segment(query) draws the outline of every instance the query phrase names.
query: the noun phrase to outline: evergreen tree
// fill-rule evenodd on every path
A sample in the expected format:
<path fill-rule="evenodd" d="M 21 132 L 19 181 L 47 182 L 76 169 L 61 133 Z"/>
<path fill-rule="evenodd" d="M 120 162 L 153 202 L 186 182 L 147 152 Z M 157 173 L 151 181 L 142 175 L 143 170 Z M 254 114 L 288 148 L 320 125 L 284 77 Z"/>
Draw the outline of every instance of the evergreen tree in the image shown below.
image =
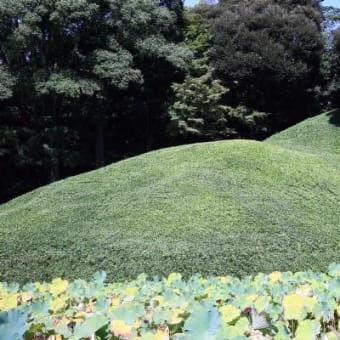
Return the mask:
<path fill-rule="evenodd" d="M 248 109 L 243 106 L 231 107 L 223 104 L 224 96 L 229 90 L 222 85 L 221 81 L 214 77 L 214 70 L 209 64 L 208 52 L 210 47 L 210 42 L 211 38 L 209 34 L 202 18 L 199 14 L 189 11 L 186 15 L 185 41 L 187 46 L 195 52 L 195 58 L 191 65 L 190 70 L 183 83 L 176 83 L 172 86 L 175 93 L 175 101 L 169 109 L 169 113 L 172 119 L 171 127 L 174 134 L 181 134 L 182 141 L 205 140 L 214 140 L 230 138 L 234 138 L 238 136 L 259 136 L 261 131 L 263 132 L 263 124 L 260 123 L 266 116 L 266 114 Z"/>
<path fill-rule="evenodd" d="M 201 58 L 196 60 L 192 64 L 190 73 L 185 79 L 183 83 L 174 84 L 173 87 L 176 97 L 176 101 L 169 110 L 169 112 L 176 127 L 183 136 L 188 138 L 195 136 L 203 140 L 213 140 L 227 138 L 236 134 L 236 131 L 228 127 L 228 119 L 227 121 L 228 108 L 221 104 L 222 99 L 227 90 L 219 81 L 213 79 L 213 71 L 211 67 L 207 65 L 207 58 Z"/>

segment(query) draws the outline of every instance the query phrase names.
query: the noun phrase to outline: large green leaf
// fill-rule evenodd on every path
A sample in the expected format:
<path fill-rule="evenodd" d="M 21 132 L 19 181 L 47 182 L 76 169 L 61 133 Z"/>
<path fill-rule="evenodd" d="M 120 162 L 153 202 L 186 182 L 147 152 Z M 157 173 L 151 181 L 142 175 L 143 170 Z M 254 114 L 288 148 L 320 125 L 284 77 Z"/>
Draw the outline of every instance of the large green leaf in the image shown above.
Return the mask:
<path fill-rule="evenodd" d="M 221 317 L 218 310 L 215 308 L 208 310 L 201 306 L 198 306 L 186 321 L 184 325 L 184 329 L 187 334 L 195 338 L 205 340 L 213 339 L 218 329 L 221 325 Z"/>
<path fill-rule="evenodd" d="M 86 319 L 83 323 L 79 324 L 76 325 L 74 331 L 74 336 L 78 338 L 85 338 L 90 337 L 93 335 L 103 327 L 109 323 L 109 322 L 108 318 L 102 315 L 93 315 Z"/>
<path fill-rule="evenodd" d="M 27 314 L 19 310 L 12 310 L 8 312 L 4 312 L 0 313 L 0 339 L 7 340 L 22 340 L 24 333 L 28 330 L 29 326 L 27 322 Z"/>

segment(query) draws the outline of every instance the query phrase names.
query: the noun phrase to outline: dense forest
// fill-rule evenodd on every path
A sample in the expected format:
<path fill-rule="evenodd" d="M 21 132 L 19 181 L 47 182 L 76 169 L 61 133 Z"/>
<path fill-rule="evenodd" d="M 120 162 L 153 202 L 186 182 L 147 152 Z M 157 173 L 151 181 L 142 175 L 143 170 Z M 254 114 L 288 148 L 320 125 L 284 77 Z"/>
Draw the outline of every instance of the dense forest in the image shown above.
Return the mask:
<path fill-rule="evenodd" d="M 317 0 L 220 0 L 218 4 L 204 0 L 194 8 L 186 8 L 181 0 L 15 0 L 0 1 L 0 203 L 44 184 L 106 165 L 115 161 L 162 147 L 187 143 L 234 138 L 251 138 L 261 140 L 323 110 L 340 106 L 340 10 L 324 6 Z"/>

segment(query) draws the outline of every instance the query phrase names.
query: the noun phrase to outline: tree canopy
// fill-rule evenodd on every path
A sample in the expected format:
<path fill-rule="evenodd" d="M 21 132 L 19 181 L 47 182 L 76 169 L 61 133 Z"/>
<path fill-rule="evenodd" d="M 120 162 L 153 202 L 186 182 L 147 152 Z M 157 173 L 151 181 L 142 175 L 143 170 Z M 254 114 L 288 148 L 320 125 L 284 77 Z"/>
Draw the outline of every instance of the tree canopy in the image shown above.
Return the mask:
<path fill-rule="evenodd" d="M 262 111 L 274 113 L 280 125 L 285 122 L 291 123 L 313 113 L 313 90 L 318 81 L 320 61 L 323 48 L 321 29 L 321 13 L 317 1 L 278 1 L 246 0 L 241 2 L 232 0 L 223 0 L 216 6 L 214 16 L 210 20 L 211 33 L 213 37 L 213 44 L 211 52 L 211 58 L 217 74 L 227 85 L 230 89 L 229 98 L 234 104 L 241 103 Z"/>
<path fill-rule="evenodd" d="M 202 1 L 194 8 L 185 8 L 183 0 L 2 0 L 0 4 L 0 174 L 0 201 L 4 201 L 38 186 L 102 166 L 127 157 L 167 146 L 200 141 L 233 138 L 249 138 L 262 139 L 313 114 L 339 105 L 340 53 L 339 13 L 337 9 L 321 6 L 318 0 L 236 0 Z"/>

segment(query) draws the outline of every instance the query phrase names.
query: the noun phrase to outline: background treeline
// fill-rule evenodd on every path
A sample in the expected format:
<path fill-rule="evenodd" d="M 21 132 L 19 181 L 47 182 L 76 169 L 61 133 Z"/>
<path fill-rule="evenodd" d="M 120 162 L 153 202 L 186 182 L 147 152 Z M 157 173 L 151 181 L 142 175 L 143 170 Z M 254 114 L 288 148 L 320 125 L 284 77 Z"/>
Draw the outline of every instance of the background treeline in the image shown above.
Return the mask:
<path fill-rule="evenodd" d="M 317 0 L 221 0 L 218 4 L 203 1 L 193 9 L 185 9 L 181 0 L 2 0 L 0 4 L 0 203 L 38 186 L 105 165 L 114 161 L 157 148 L 184 143 L 232 138 L 252 138 L 261 139 L 323 110 L 340 105 L 340 47 L 339 10 L 332 8 L 323 8 Z"/>

